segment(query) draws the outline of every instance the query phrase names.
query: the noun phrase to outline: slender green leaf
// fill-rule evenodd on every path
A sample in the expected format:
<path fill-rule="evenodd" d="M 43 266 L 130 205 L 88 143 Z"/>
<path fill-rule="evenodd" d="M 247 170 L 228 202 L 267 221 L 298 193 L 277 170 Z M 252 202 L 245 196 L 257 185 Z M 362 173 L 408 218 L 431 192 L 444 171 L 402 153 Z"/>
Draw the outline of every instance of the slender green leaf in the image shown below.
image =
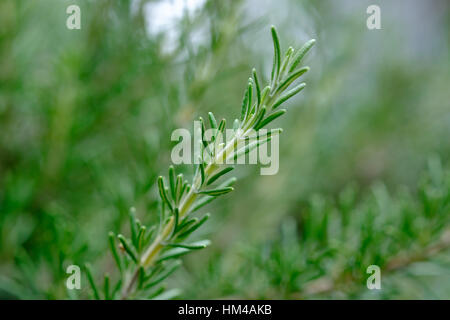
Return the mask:
<path fill-rule="evenodd" d="M 218 128 L 218 132 L 223 133 L 225 129 L 226 125 L 226 120 L 224 119 L 223 118 L 219 124 Z"/>
<path fill-rule="evenodd" d="M 143 286 L 145 279 L 145 271 L 143 267 L 144 266 L 139 266 L 138 273 L 138 287 L 140 290 Z"/>
<path fill-rule="evenodd" d="M 173 248 L 175 249 L 171 249 L 165 252 L 159 257 L 158 262 L 159 262 L 170 259 L 176 258 L 185 254 L 191 251 L 191 249 L 183 248 Z"/>
<path fill-rule="evenodd" d="M 285 109 L 281 109 L 281 110 L 275 112 L 271 114 L 258 125 L 259 126 L 254 129 L 258 130 L 261 128 L 262 128 L 279 117 L 286 113 L 286 111 Z"/>
<path fill-rule="evenodd" d="M 138 233 L 138 243 L 137 248 L 139 252 L 140 252 L 145 244 L 144 242 L 145 240 L 146 227 L 145 226 L 141 226 Z"/>
<path fill-rule="evenodd" d="M 93 292 L 94 297 L 95 298 L 93 299 L 100 300 L 100 296 L 96 285 L 92 274 L 92 270 L 90 264 L 86 264 L 85 266 L 86 272 L 87 277 Z"/>
<path fill-rule="evenodd" d="M 256 140 L 254 139 L 260 140 L 268 138 L 276 134 L 279 134 L 284 131 L 280 128 L 276 128 L 278 129 L 271 129 L 270 131 L 264 132 L 257 131 L 256 134 L 250 135 L 243 138 L 245 141 Z"/>
<path fill-rule="evenodd" d="M 266 111 L 266 107 L 264 106 L 263 106 L 260 111 L 255 121 L 255 123 L 253 126 L 255 129 L 263 119 L 265 115 Z"/>
<path fill-rule="evenodd" d="M 169 184 L 172 197 L 172 199 L 175 199 L 176 197 L 176 192 L 175 188 L 176 178 L 175 170 L 172 164 L 169 168 Z"/>
<path fill-rule="evenodd" d="M 210 196 L 206 196 L 195 202 L 191 210 L 193 212 L 197 211 L 197 210 L 216 199 L 216 197 Z"/>
<path fill-rule="evenodd" d="M 247 87 L 244 94 L 242 102 L 241 113 L 241 121 L 243 121 L 247 112 L 248 102 L 248 92 L 249 90 L 248 85 Z"/>
<path fill-rule="evenodd" d="M 183 232 L 191 225 L 197 222 L 199 220 L 196 218 L 187 218 L 183 219 L 179 226 L 178 231 L 179 233 Z"/>
<path fill-rule="evenodd" d="M 210 214 L 205 214 L 201 219 L 197 221 L 197 219 L 194 220 L 195 224 L 185 230 L 179 234 L 178 238 L 182 239 L 186 237 L 194 231 L 196 230 L 208 220 L 210 216 Z M 182 231 L 181 229 L 180 231 Z"/>
<path fill-rule="evenodd" d="M 203 161 L 202 160 L 199 164 L 199 168 L 201 176 L 201 185 L 203 185 L 205 181 L 205 170 Z"/>
<path fill-rule="evenodd" d="M 207 181 L 207 185 L 209 185 L 216 181 L 219 178 L 223 175 L 233 170 L 235 168 L 233 167 L 227 167 L 215 174 Z"/>
<path fill-rule="evenodd" d="M 104 294 L 105 300 L 109 300 L 111 299 L 110 292 L 110 279 L 108 274 L 105 274 L 104 279 Z"/>
<path fill-rule="evenodd" d="M 257 69 L 253 68 L 252 73 L 255 85 L 256 91 L 257 100 L 258 106 L 261 102 L 261 94 L 260 87 L 257 75 L 256 70 Z"/>
<path fill-rule="evenodd" d="M 281 60 L 280 53 L 280 47 L 279 38 L 276 30 L 274 26 L 271 27 L 271 32 L 273 41 L 274 49 L 274 59 L 272 73 L 271 78 L 273 83 L 275 81 L 279 73 L 280 67 L 280 58 Z"/>
<path fill-rule="evenodd" d="M 130 245 L 126 239 L 123 235 L 120 234 L 117 236 L 125 251 L 136 264 L 137 262 L 137 256 L 133 249 Z"/>
<path fill-rule="evenodd" d="M 270 86 L 266 86 L 263 90 L 261 96 L 261 105 L 264 105 L 271 89 L 271 87 Z"/>
<path fill-rule="evenodd" d="M 119 270 L 122 272 L 122 263 L 119 254 L 118 255 L 115 239 L 115 235 L 113 232 L 109 232 L 108 239 L 109 237 L 109 246 L 112 253 L 114 259 Z"/>
<path fill-rule="evenodd" d="M 293 62 L 292 63 L 289 69 L 289 73 L 293 72 L 307 52 L 310 50 L 315 43 L 316 41 L 315 39 L 311 39 L 302 46 L 297 52 L 292 59 Z"/>
<path fill-rule="evenodd" d="M 216 129 L 217 127 L 217 122 L 215 118 L 213 113 L 211 112 L 209 112 L 208 115 L 210 123 L 210 125 L 212 129 Z"/>
<path fill-rule="evenodd" d="M 306 85 L 305 83 L 302 83 L 292 89 L 282 96 L 273 104 L 272 109 L 273 110 L 280 106 L 283 103 L 295 95 L 303 89 Z"/>
<path fill-rule="evenodd" d="M 161 198 L 168 206 L 171 211 L 173 210 L 173 207 L 168 197 L 165 186 L 164 185 L 164 180 L 162 176 L 159 176 L 158 179 L 158 183 L 159 193 Z"/>
<path fill-rule="evenodd" d="M 303 67 L 291 75 L 279 85 L 275 92 L 276 93 L 282 92 L 283 91 L 288 88 L 290 84 L 291 84 L 302 75 L 308 71 L 309 71 L 309 67 Z"/>
<path fill-rule="evenodd" d="M 176 203 L 178 203 L 182 196 L 183 182 L 183 175 L 181 174 L 179 174 L 176 179 L 175 190 L 175 199 Z"/>
<path fill-rule="evenodd" d="M 166 267 L 164 272 L 159 275 L 153 280 L 147 284 L 146 283 L 145 289 L 150 288 L 155 286 L 162 282 L 164 280 L 174 272 L 180 265 L 181 267 L 181 261 L 179 260 L 174 260 L 172 264 Z"/>
<path fill-rule="evenodd" d="M 250 143 L 244 147 L 243 147 L 235 152 L 233 156 L 234 160 L 236 160 L 242 156 L 248 153 L 257 147 L 269 141 L 270 139 L 269 137 L 268 139 L 255 141 Z"/>
<path fill-rule="evenodd" d="M 136 219 L 135 215 L 136 213 L 136 209 L 133 207 L 131 207 L 129 211 L 130 228 L 131 232 L 131 239 L 133 244 L 136 245 L 137 241 L 137 236 L 136 223 Z"/>
<path fill-rule="evenodd" d="M 295 50 L 291 47 L 289 47 L 287 51 L 284 59 L 281 66 L 280 71 L 280 78 L 282 78 L 285 72 L 290 61 L 291 56 L 294 51 Z"/>
<path fill-rule="evenodd" d="M 248 93 L 247 105 L 246 112 L 244 118 L 244 119 L 248 119 L 250 117 L 252 104 L 252 100 L 253 84 L 252 86 L 253 81 L 250 77 L 249 79 L 248 86 L 247 94 Z"/>
<path fill-rule="evenodd" d="M 115 299 L 116 294 L 118 293 L 122 286 L 122 279 L 119 279 L 116 283 L 111 293 L 111 299 Z"/>
<path fill-rule="evenodd" d="M 197 193 L 204 194 L 212 196 L 216 196 L 228 193 L 234 190 L 232 187 L 224 187 L 226 188 L 221 188 L 210 190 L 197 191 L 199 192 Z"/>
<path fill-rule="evenodd" d="M 203 240 L 199 241 L 187 244 L 182 243 L 178 243 L 168 244 L 168 246 L 172 247 L 176 247 L 189 249 L 194 250 L 201 249 L 205 248 L 210 245 L 211 241 L 209 240 Z"/>
<path fill-rule="evenodd" d="M 171 237 L 173 237 L 173 236 L 177 231 L 179 227 L 179 210 L 180 209 L 176 208 L 174 210 L 174 224 L 172 233 Z"/>

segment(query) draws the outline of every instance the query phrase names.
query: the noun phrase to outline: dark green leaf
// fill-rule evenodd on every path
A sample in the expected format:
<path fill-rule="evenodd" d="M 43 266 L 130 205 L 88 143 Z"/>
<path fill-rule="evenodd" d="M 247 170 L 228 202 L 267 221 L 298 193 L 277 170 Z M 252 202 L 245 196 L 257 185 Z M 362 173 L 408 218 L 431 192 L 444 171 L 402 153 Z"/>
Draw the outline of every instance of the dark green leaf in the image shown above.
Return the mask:
<path fill-rule="evenodd" d="M 262 128 L 279 117 L 286 113 L 286 110 L 284 109 L 282 109 L 278 111 L 271 114 L 258 125 L 259 126 L 254 129 L 258 130 L 261 128 Z"/>
<path fill-rule="evenodd" d="M 178 238 L 182 239 L 186 237 L 194 231 L 196 230 L 208 220 L 210 216 L 210 214 L 205 214 L 201 219 L 197 221 L 197 219 L 194 220 L 194 224 L 192 226 L 188 227 L 186 227 L 186 230 L 179 230 L 182 231 L 179 235 Z"/>
<path fill-rule="evenodd" d="M 168 197 L 165 186 L 164 185 L 164 181 L 162 176 L 159 176 L 158 179 L 158 183 L 159 193 L 162 200 L 162 201 L 166 203 L 171 211 L 173 210 L 173 207 Z"/>
<path fill-rule="evenodd" d="M 257 69 L 253 68 L 252 72 L 255 85 L 256 90 L 257 100 L 258 106 L 261 102 L 261 93 L 258 79 L 257 75 L 256 70 Z"/>
<path fill-rule="evenodd" d="M 214 175 L 207 181 L 207 185 L 209 185 L 211 184 L 223 175 L 233 170 L 235 168 L 233 167 L 228 167 L 226 168 L 225 168 Z"/>
<path fill-rule="evenodd" d="M 273 104 L 272 109 L 272 110 L 277 108 L 278 107 L 283 103 L 302 90 L 306 85 L 305 83 L 302 83 L 300 84 L 282 96 Z"/>
<path fill-rule="evenodd" d="M 174 167 L 171 165 L 169 168 L 169 184 L 172 197 L 172 199 L 175 199 L 176 197 L 175 182 L 176 184 L 176 176 Z"/>
<path fill-rule="evenodd" d="M 119 270 L 122 271 L 122 263 L 119 254 L 118 254 L 116 245 L 115 240 L 115 235 L 113 232 L 109 232 L 109 237 L 108 235 L 109 241 L 109 246 L 112 253 L 114 259 Z"/>
<path fill-rule="evenodd" d="M 123 235 L 119 234 L 118 237 L 118 238 L 121 243 L 123 247 L 126 252 L 135 263 L 137 263 L 137 258 L 136 254 L 133 249 Z"/>
<path fill-rule="evenodd" d="M 225 129 L 226 125 L 226 120 L 224 119 L 223 118 L 219 124 L 218 128 L 218 132 L 223 133 Z"/>
<path fill-rule="evenodd" d="M 293 72 L 307 52 L 308 52 L 315 43 L 316 41 L 315 39 L 311 39 L 302 46 L 294 56 L 292 59 L 293 62 L 292 63 L 289 69 L 289 73 Z"/>
<path fill-rule="evenodd" d="M 274 82 L 279 73 L 280 67 L 280 58 L 281 60 L 280 53 L 280 49 L 279 38 L 276 30 L 274 26 L 272 26 L 271 29 L 272 36 L 274 49 L 274 59 L 272 71 L 272 75 L 271 76 L 272 82 Z"/>
<path fill-rule="evenodd" d="M 304 67 L 292 74 L 278 86 L 275 93 L 279 93 L 283 91 L 288 88 L 290 84 L 291 84 L 302 75 L 308 71 L 309 71 L 309 67 Z"/>
<path fill-rule="evenodd" d="M 105 300 L 109 300 L 111 299 L 110 292 L 110 279 L 108 274 L 105 274 L 104 279 L 104 294 Z"/>
<path fill-rule="evenodd" d="M 145 289 L 150 288 L 157 285 L 167 278 L 169 276 L 181 265 L 181 261 L 180 260 L 176 260 L 169 266 L 167 266 L 166 270 L 160 274 L 153 280 L 147 284 L 146 283 Z"/>
<path fill-rule="evenodd" d="M 96 300 L 100 300 L 100 296 L 97 288 L 93 277 L 91 268 L 90 264 L 86 264 L 85 266 L 86 272 L 87 277 L 92 289 L 94 297 Z"/>
<path fill-rule="evenodd" d="M 258 116 L 257 117 L 254 125 L 253 126 L 255 129 L 258 126 L 263 119 L 265 115 L 266 111 L 266 109 L 264 105 L 259 112 Z"/>
<path fill-rule="evenodd" d="M 133 244 L 136 245 L 137 243 L 137 237 L 136 222 L 135 213 L 136 211 L 134 207 L 131 207 L 129 211 L 129 215 L 131 234 L 131 239 Z"/>
<path fill-rule="evenodd" d="M 216 196 L 228 193 L 234 190 L 232 187 L 224 187 L 226 188 L 221 188 L 210 190 L 205 190 L 197 192 L 200 194 L 203 194 L 212 196 Z"/>
<path fill-rule="evenodd" d="M 216 129 L 217 127 L 217 122 L 215 118 L 213 113 L 211 112 L 209 112 L 208 115 L 210 123 L 210 125 L 212 129 Z"/>

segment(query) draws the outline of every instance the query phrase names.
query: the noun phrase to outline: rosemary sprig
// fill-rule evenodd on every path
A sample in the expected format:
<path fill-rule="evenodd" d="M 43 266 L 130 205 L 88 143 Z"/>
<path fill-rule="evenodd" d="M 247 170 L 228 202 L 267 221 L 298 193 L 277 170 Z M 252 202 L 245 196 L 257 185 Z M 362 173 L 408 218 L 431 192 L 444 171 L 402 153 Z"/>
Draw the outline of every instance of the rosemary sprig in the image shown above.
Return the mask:
<path fill-rule="evenodd" d="M 216 133 L 210 141 L 206 140 L 203 134 L 206 127 L 202 118 L 202 139 L 199 143 L 202 151 L 207 150 L 210 156 L 209 160 L 201 159 L 190 185 L 180 173 L 177 177 L 174 166 L 169 167 L 169 183 L 167 184 L 161 175 L 158 179 L 158 187 L 161 200 L 160 220 L 159 227 L 146 228 L 134 217 L 134 210 L 130 210 L 131 238 L 127 239 L 122 235 L 116 236 L 123 255 L 118 254 L 115 234 L 110 233 L 109 240 L 112 253 L 120 273 L 120 278 L 113 287 L 109 277 L 105 276 L 103 299 L 113 299 L 119 297 L 123 299 L 134 298 L 170 298 L 173 291 L 165 291 L 161 284 L 180 264 L 179 257 L 192 251 L 206 247 L 210 242 L 206 240 L 189 243 L 186 239 L 208 219 L 208 213 L 199 219 L 191 216 L 194 212 L 221 195 L 233 191 L 234 177 L 217 186 L 217 181 L 233 169 L 225 164 L 227 159 L 241 157 L 254 148 L 269 141 L 273 135 L 281 133 L 281 129 L 274 130 L 261 139 L 259 135 L 254 135 L 255 130 L 259 130 L 285 113 L 286 109 L 274 110 L 304 88 L 306 83 L 301 83 L 286 93 L 284 93 L 289 86 L 310 68 L 298 68 L 301 60 L 313 45 L 316 40 L 310 40 L 296 52 L 290 46 L 282 61 L 279 37 L 273 26 L 271 32 L 274 45 L 274 59 L 270 83 L 261 89 L 259 80 L 255 69 L 253 69 L 243 99 L 240 119 L 235 119 L 233 124 L 234 134 L 222 145 L 216 146 L 216 136 L 225 130 L 226 120 L 217 123 L 215 116 L 210 111 L 208 118 L 210 126 Z M 95 298 L 101 299 L 99 290 L 95 284 L 89 268 L 89 279 Z M 239 148 L 243 141 L 250 141 L 256 137 L 258 141 L 252 142 L 244 147 Z"/>

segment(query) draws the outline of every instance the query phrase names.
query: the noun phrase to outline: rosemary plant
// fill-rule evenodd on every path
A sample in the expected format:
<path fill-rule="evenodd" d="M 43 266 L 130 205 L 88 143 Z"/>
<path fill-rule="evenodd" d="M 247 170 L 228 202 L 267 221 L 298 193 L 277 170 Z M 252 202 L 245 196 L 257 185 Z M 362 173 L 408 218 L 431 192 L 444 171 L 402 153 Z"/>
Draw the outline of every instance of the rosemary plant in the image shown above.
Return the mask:
<path fill-rule="evenodd" d="M 146 227 L 135 216 L 134 208 L 130 210 L 131 237 L 127 238 L 122 235 L 109 234 L 109 244 L 114 259 L 121 274 L 115 285 L 111 285 L 109 275 L 104 275 L 103 290 L 99 290 L 95 282 L 89 265 L 86 266 L 88 280 L 92 288 L 94 299 L 171 298 L 175 292 L 165 291 L 161 283 L 181 265 L 179 257 L 192 251 L 204 248 L 209 244 L 209 240 L 193 242 L 188 241 L 189 236 L 207 221 L 209 213 L 200 218 L 192 217 L 193 213 L 216 198 L 233 190 L 232 184 L 237 180 L 233 177 L 220 184 L 216 182 L 232 170 L 232 166 L 227 165 L 225 159 L 232 158 L 237 159 L 270 140 L 274 134 L 278 134 L 283 130 L 277 129 L 262 135 L 254 135 L 255 130 L 261 129 L 285 113 L 286 109 L 278 109 L 283 103 L 305 88 L 305 83 L 301 83 L 287 90 L 298 78 L 308 71 L 309 67 L 300 67 L 301 60 L 314 44 L 316 40 L 310 40 L 298 50 L 289 47 L 282 58 L 279 40 L 276 30 L 273 26 L 271 30 L 274 49 L 273 65 L 269 84 L 262 87 L 254 68 L 244 94 L 240 118 L 233 121 L 233 135 L 227 136 L 225 142 L 217 146 L 213 138 L 223 133 L 226 126 L 225 118 L 219 124 L 212 113 L 208 114 L 209 124 L 214 133 L 212 141 L 207 140 L 205 136 L 206 127 L 204 119 L 200 118 L 201 126 L 201 155 L 205 149 L 210 156 L 206 161 L 202 156 L 190 184 L 181 173 L 177 175 L 174 167 L 170 166 L 168 174 L 168 184 L 161 175 L 158 179 L 158 186 L 161 203 L 159 215 L 159 226 Z M 243 147 L 242 142 L 248 142 Z"/>

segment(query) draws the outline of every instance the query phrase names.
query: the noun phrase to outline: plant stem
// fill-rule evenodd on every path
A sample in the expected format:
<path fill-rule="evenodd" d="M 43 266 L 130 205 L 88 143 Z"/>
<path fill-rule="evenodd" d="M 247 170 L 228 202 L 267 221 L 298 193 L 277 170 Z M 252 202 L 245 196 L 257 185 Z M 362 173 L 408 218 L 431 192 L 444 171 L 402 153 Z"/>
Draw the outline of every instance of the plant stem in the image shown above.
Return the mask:
<path fill-rule="evenodd" d="M 141 266 L 145 269 L 149 267 L 153 264 L 159 253 L 164 246 L 163 243 L 170 234 L 174 226 L 174 218 L 171 217 L 159 235 L 154 240 L 145 252 L 139 262 L 139 263 L 132 276 L 125 287 L 125 289 L 122 294 L 122 299 L 127 299 L 132 291 L 138 278 L 139 269 Z M 179 210 L 180 218 L 183 218 L 188 212 L 197 197 L 196 186 L 200 178 L 197 174 L 193 180 L 193 186 L 182 200 Z M 217 163 L 221 160 L 223 161 L 229 151 L 228 149 L 232 148 L 241 135 L 235 135 L 221 152 L 209 163 L 205 169 L 206 176 L 211 175 L 217 167 Z"/>

